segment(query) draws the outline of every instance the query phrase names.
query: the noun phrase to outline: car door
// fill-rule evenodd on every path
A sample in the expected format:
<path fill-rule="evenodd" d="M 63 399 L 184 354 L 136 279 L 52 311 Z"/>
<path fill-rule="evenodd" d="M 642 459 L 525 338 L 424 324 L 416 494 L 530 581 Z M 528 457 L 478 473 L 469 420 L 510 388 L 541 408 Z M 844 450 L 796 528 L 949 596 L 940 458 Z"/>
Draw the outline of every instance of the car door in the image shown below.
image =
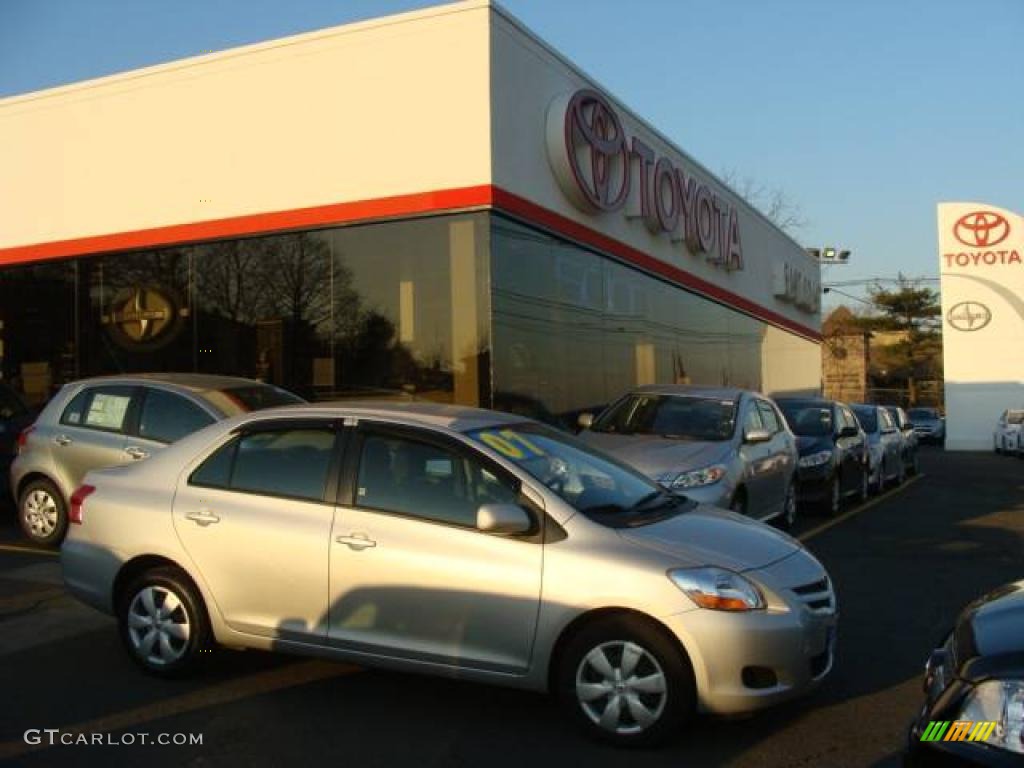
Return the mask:
<path fill-rule="evenodd" d="M 766 429 L 754 398 L 745 398 L 741 404 L 740 422 L 741 428 L 739 452 L 744 469 L 744 484 L 747 490 L 747 514 L 757 519 L 765 517 L 773 513 L 772 502 L 775 493 L 773 489 L 772 453 L 770 441 L 758 442 L 746 442 L 745 435 L 751 431 L 762 431 Z"/>
<path fill-rule="evenodd" d="M 332 420 L 276 420 L 248 424 L 204 459 L 188 469 L 179 480 L 173 507 L 174 524 L 179 539 L 213 595 L 216 606 L 229 626 L 241 632 L 284 639 L 323 643 L 326 636 L 328 571 L 328 545 L 333 518 L 340 435 Z"/>
<path fill-rule="evenodd" d="M 52 455 L 69 488 L 77 487 L 86 473 L 94 469 L 126 463 L 132 459 L 125 451 L 127 429 L 133 418 L 138 401 L 138 391 L 136 387 L 124 385 L 89 386 L 77 394 L 65 408 L 53 433 L 52 442 Z"/>
<path fill-rule="evenodd" d="M 519 481 L 468 445 L 423 429 L 362 423 L 346 459 L 345 476 L 330 542 L 330 641 L 336 646 L 382 656 L 515 673 L 524 671 L 530 662 L 541 589 L 543 546 L 537 538 L 482 533 L 476 529 L 476 511 L 482 503 L 517 503 L 527 508 L 519 493 Z"/>
<path fill-rule="evenodd" d="M 130 439 L 126 440 L 125 453 L 134 460 L 142 459 L 170 444 L 214 422 L 216 418 L 211 412 L 180 394 L 156 387 L 140 387 L 138 417 L 132 425 Z"/>
<path fill-rule="evenodd" d="M 787 430 L 783 426 L 784 422 L 770 402 L 758 398 L 756 401 L 764 428 L 773 435 L 768 443 L 769 449 L 770 472 L 771 514 L 783 511 L 786 496 L 795 468 L 793 456 L 794 444 Z"/>

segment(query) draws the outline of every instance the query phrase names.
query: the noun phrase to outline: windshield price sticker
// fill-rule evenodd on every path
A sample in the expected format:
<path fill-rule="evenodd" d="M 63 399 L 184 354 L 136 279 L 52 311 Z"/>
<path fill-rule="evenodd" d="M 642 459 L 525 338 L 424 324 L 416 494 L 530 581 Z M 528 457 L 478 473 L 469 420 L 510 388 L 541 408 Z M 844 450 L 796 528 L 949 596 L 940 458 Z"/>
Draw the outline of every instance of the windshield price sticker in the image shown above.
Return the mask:
<path fill-rule="evenodd" d="M 497 431 L 485 430 L 477 433 L 478 439 L 504 456 L 516 461 L 522 461 L 526 459 L 545 456 L 545 452 L 525 437 L 512 430 L 503 430 Z"/>

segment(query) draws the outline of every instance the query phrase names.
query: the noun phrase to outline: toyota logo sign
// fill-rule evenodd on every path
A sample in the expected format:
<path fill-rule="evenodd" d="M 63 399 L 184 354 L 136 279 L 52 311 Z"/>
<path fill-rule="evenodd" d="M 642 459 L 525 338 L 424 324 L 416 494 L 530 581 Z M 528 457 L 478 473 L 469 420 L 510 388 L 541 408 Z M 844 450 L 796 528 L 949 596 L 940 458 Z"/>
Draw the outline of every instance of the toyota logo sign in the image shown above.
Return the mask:
<path fill-rule="evenodd" d="M 966 214 L 957 220 L 953 228 L 953 234 L 962 244 L 973 247 L 983 247 L 996 245 L 1006 239 L 1010 233 L 1009 223 L 1003 216 L 991 211 L 976 211 Z"/>

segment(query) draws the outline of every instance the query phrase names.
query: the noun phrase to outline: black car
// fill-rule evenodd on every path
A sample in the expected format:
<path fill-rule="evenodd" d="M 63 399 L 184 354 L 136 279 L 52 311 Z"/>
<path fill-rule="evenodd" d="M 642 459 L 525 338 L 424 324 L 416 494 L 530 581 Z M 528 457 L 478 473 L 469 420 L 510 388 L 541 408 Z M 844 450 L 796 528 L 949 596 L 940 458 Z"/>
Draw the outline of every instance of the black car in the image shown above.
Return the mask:
<path fill-rule="evenodd" d="M 17 452 L 17 439 L 22 430 L 34 421 L 35 414 L 12 388 L 0 381 L 0 499 L 9 500 L 9 472 L 10 466 Z"/>
<path fill-rule="evenodd" d="M 801 502 L 821 505 L 831 515 L 839 514 L 845 497 L 854 496 L 862 500 L 868 498 L 869 472 L 867 437 L 849 407 L 842 403 L 821 399 L 780 398 L 776 400 L 797 440 L 799 456 L 797 479 L 798 483 L 798 496 Z"/>
<path fill-rule="evenodd" d="M 954 628 L 940 648 L 933 652 L 927 663 L 924 684 L 926 702 L 911 728 L 905 764 L 909 766 L 1024 766 L 1024 580 L 997 589 L 968 605 L 960 615 Z"/>

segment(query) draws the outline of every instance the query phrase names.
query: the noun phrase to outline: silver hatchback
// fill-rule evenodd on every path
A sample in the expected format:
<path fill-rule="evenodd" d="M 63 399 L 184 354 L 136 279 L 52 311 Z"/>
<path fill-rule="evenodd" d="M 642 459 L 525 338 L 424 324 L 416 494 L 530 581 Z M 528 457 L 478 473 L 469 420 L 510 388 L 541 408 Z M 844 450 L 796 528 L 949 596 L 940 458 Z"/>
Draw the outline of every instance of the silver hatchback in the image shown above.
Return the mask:
<path fill-rule="evenodd" d="M 262 408 L 304 402 L 290 392 L 253 380 L 215 375 L 162 373 L 92 378 L 66 384 L 50 401 L 33 424 L 22 431 L 18 438 L 18 453 L 10 468 L 10 487 L 16 501 L 21 529 L 30 540 L 43 545 L 59 545 L 67 526 L 67 512 L 72 493 L 90 469 L 141 460 L 178 439 L 221 419 Z"/>
<path fill-rule="evenodd" d="M 757 393 L 735 388 L 713 388 L 686 386 L 647 386 L 634 390 L 608 407 L 595 419 L 587 413 L 582 416 L 580 439 L 633 465 L 668 488 L 704 503 L 725 507 L 763 521 L 777 518 L 788 528 L 797 520 L 796 479 L 798 452 L 795 438 L 775 404 Z"/>
<path fill-rule="evenodd" d="M 79 599 L 118 618 L 122 639 L 134 661 L 158 675 L 181 675 L 206 658 L 212 645 L 278 650 L 558 693 L 569 716 L 591 734 L 622 744 L 649 743 L 669 737 L 696 710 L 724 713 L 751 711 L 805 693 L 830 672 L 838 611 L 831 581 L 820 563 L 796 540 L 756 521 L 671 494 L 637 471 L 551 428 L 507 414 L 444 405 L 366 403 L 283 408 L 221 422 L 182 440 L 146 462 L 91 472 L 76 492 L 61 560 L 67 587 Z"/>

